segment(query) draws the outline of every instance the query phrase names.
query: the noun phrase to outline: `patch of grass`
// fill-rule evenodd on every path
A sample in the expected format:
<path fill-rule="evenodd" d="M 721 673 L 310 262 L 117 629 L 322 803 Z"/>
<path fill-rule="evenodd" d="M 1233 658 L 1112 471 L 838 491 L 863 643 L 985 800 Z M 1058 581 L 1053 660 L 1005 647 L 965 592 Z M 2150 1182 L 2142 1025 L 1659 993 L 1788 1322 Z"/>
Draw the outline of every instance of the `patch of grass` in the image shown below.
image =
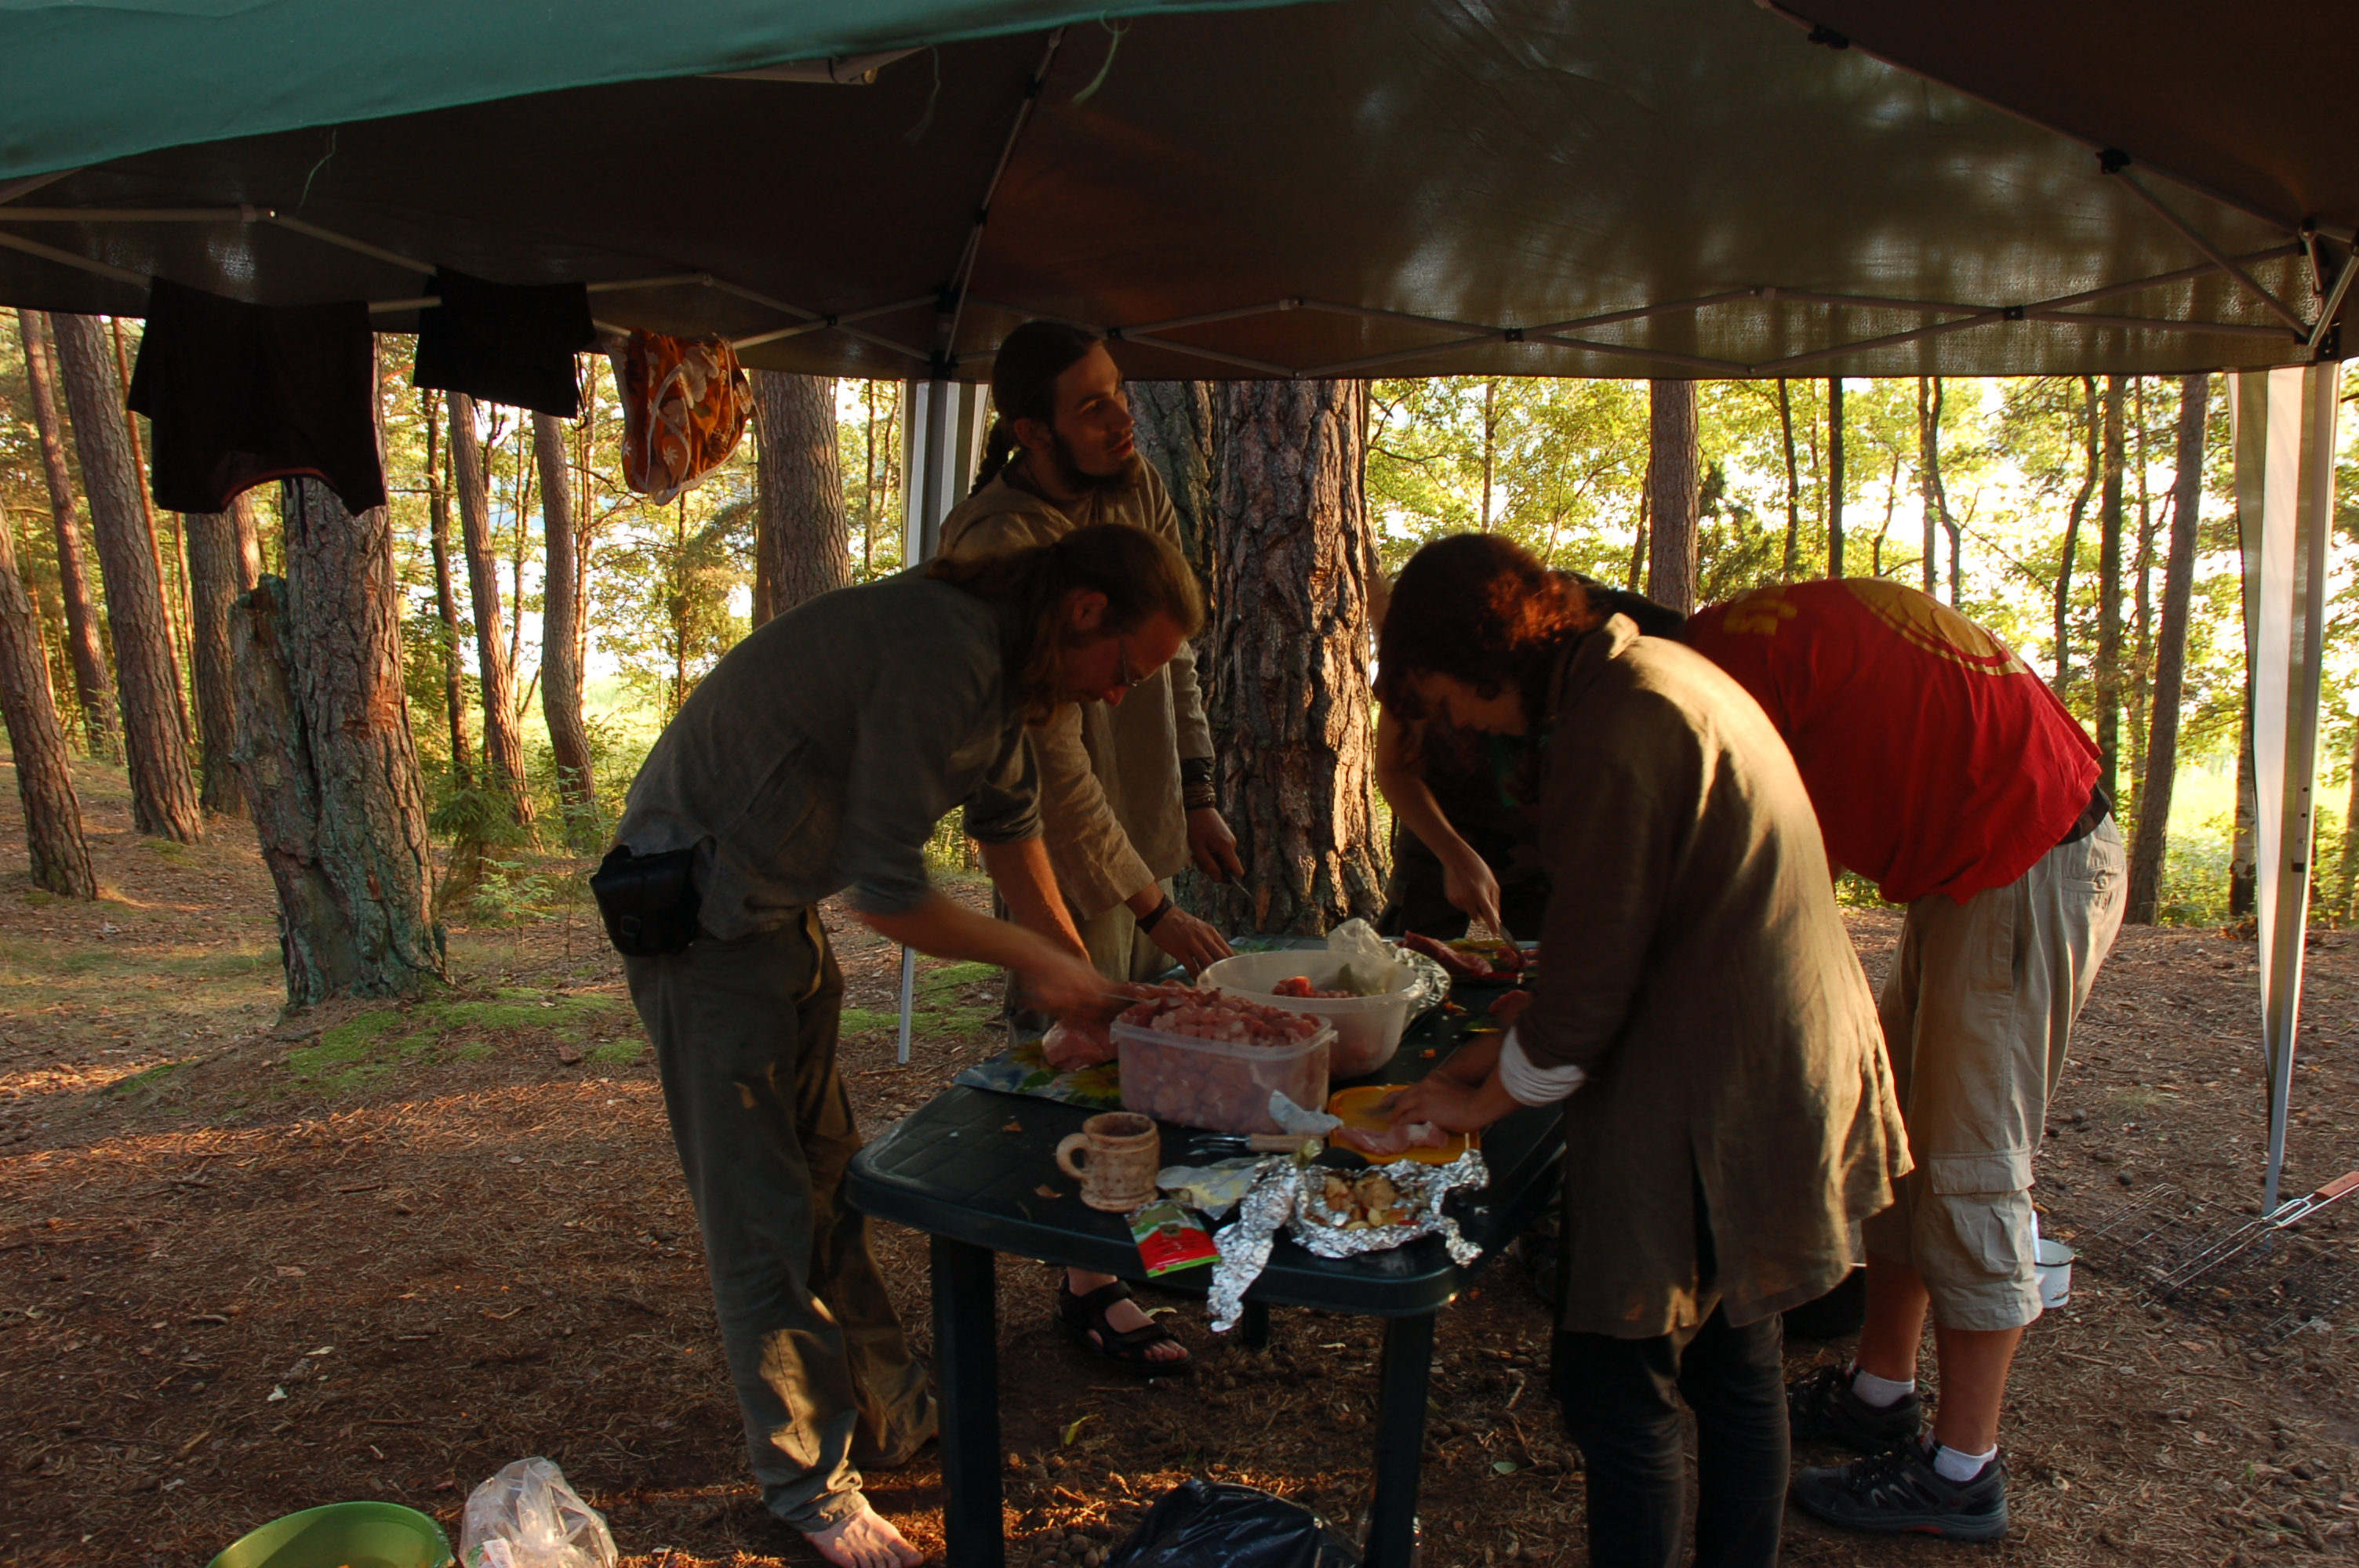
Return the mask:
<path fill-rule="evenodd" d="M 38 887 L 27 887 L 23 892 L 22 896 L 25 903 L 37 906 L 43 905 L 56 901 L 57 895 Z"/>
<path fill-rule="evenodd" d="M 2133 1114 L 2145 1112 L 2159 1102 L 2161 1097 L 2158 1091 L 2145 1086 L 2139 1086 L 2114 1092 L 2111 1101 L 2117 1108 Z"/>
<path fill-rule="evenodd" d="M 172 1060 L 160 1063 L 115 1081 L 99 1091 L 101 1098 L 126 1101 L 134 1109 L 144 1109 L 153 1106 L 176 1086 L 174 1080 L 192 1063 L 183 1060 Z"/>
<path fill-rule="evenodd" d="M 847 1007 L 842 1010 L 840 1025 L 842 1033 L 852 1033 L 897 1028 L 898 1016 L 897 1010 L 880 1010 Z"/>
<path fill-rule="evenodd" d="M 161 858 L 175 864 L 186 864 L 191 858 L 188 847 L 173 840 L 159 838 L 150 838 L 141 841 Z"/>
<path fill-rule="evenodd" d="M 646 1049 L 646 1042 L 638 1040 L 616 1040 L 593 1047 L 588 1054 L 587 1058 L 591 1063 L 603 1065 L 624 1065 L 638 1060 Z"/>
<path fill-rule="evenodd" d="M 506 988 L 495 991 L 492 1000 L 430 1000 L 406 1011 L 391 1007 L 364 1012 L 322 1032 L 316 1043 L 289 1053 L 287 1065 L 299 1080 L 330 1091 L 350 1091 L 376 1080 L 397 1066 L 441 1061 L 478 1061 L 495 1054 L 494 1035 L 527 1031 L 566 1044 L 583 1044 L 586 1025 L 620 1005 L 614 998 Z M 636 1040 L 605 1042 L 588 1052 L 591 1060 L 610 1064 L 636 1060 L 642 1044 Z"/>

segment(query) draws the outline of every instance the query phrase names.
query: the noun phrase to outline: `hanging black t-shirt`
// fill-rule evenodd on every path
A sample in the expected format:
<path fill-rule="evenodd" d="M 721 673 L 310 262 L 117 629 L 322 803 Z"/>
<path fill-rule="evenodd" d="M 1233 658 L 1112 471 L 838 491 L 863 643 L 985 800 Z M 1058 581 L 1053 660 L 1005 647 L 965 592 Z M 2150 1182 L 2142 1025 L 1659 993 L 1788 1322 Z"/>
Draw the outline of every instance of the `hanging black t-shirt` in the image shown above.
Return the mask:
<path fill-rule="evenodd" d="M 375 427 L 374 340 L 365 304 L 356 301 L 319 306 L 264 308 L 158 279 L 152 282 L 147 323 L 127 399 L 129 409 L 147 415 L 153 427 L 152 493 L 158 507 L 196 514 L 223 512 L 236 494 L 263 483 L 297 475 L 321 478 L 356 515 L 386 502 Z"/>
<path fill-rule="evenodd" d="M 441 304 L 421 310 L 413 376 L 415 386 L 467 393 L 472 397 L 571 419 L 579 416 L 579 393 L 574 355 L 592 346 L 595 336 L 585 285 L 509 286 L 492 283 L 444 268 L 437 273 L 436 287 Z"/>

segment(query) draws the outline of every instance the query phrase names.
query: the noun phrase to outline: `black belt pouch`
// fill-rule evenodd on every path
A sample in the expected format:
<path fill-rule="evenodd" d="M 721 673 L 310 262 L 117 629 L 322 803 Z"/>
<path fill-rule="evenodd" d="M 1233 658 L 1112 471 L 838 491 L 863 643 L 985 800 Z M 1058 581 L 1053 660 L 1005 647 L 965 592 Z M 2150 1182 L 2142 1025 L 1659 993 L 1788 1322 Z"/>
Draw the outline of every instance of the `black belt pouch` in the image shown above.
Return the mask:
<path fill-rule="evenodd" d="M 589 880 L 611 942 L 618 953 L 635 957 L 671 955 L 686 950 L 698 936 L 699 896 L 691 876 L 695 849 L 690 849 L 647 856 L 636 856 L 627 846 L 617 845 Z"/>

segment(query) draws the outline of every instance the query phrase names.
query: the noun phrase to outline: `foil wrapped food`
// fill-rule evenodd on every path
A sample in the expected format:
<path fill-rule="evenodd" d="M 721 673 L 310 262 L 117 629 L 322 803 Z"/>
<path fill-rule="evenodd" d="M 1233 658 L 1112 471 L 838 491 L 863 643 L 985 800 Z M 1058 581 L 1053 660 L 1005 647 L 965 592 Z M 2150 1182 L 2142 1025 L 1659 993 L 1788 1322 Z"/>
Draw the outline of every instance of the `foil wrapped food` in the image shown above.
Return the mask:
<path fill-rule="evenodd" d="M 1281 1229 L 1315 1256 L 1340 1259 L 1397 1248 L 1424 1236 L 1440 1237 L 1453 1261 L 1463 1267 L 1481 1256 L 1482 1248 L 1465 1239 L 1443 1205 L 1451 1194 L 1487 1186 L 1488 1173 L 1480 1151 L 1471 1150 L 1455 1161 L 1439 1167 L 1407 1160 L 1371 1169 L 1385 1177 L 1395 1195 L 1398 1222 L 1354 1227 L 1337 1222 L 1337 1209 L 1326 1200 L 1329 1177 L 1356 1178 L 1369 1173 L 1346 1173 L 1282 1156 L 1269 1158 L 1238 1205 L 1237 1217 L 1215 1236 L 1219 1255 L 1208 1293 L 1212 1331 L 1224 1334 L 1241 1318 L 1245 1292 L 1263 1271 Z"/>

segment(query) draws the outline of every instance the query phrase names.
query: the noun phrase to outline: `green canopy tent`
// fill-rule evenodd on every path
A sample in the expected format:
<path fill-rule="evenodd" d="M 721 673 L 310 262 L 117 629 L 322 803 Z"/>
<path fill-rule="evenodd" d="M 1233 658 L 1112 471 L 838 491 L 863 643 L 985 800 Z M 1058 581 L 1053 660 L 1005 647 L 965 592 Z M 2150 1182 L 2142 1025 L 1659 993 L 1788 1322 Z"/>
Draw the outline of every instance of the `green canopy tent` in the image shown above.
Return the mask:
<path fill-rule="evenodd" d="M 1086 10 L 1050 0 L 690 0 L 665 10 L 581 0 L 562 12 L 439 0 L 397 9 L 317 0 L 129 0 L 114 6 L 0 0 L 0 299 L 52 309 L 140 314 L 149 276 L 268 303 L 368 298 L 386 329 L 413 327 L 437 264 L 513 283 L 582 278 L 609 323 L 731 336 L 754 365 L 919 382 L 913 545 L 954 493 L 993 346 L 1016 319 L 1051 315 L 1107 332 L 1126 372 L 1144 377 L 1485 373 L 1596 376 L 1958 375 L 2312 369 L 2240 379 L 2240 485 L 2281 502 L 2245 509 L 2256 650 L 2277 715 L 2256 727 L 2280 787 L 2261 880 L 2274 1205 L 2289 1086 L 2309 857 L 2324 518 L 2331 511 L 2334 361 L 2359 222 L 2359 152 L 2318 71 L 2359 48 L 2359 6 L 2287 0 L 2226 25 L 2195 0 L 1989 0 L 1947 7 L 1732 0 L 1339 0 L 1286 6 L 1130 3 Z"/>

